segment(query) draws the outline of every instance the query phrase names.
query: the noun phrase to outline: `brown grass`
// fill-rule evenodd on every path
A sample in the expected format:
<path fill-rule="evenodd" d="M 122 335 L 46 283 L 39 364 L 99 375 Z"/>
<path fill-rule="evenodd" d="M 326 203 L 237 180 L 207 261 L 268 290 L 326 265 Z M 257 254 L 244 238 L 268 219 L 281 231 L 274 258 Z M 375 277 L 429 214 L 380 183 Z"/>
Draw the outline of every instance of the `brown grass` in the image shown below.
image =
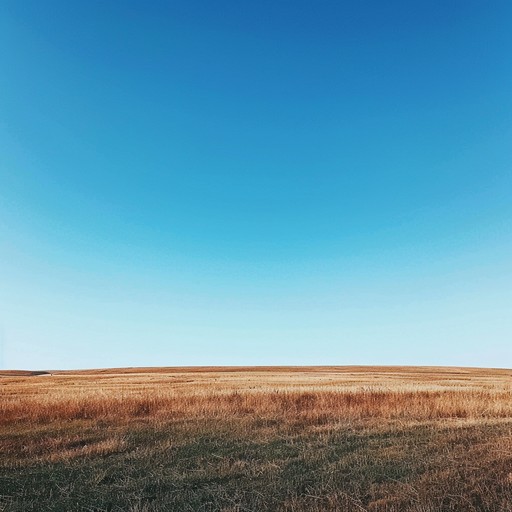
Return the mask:
<path fill-rule="evenodd" d="M 368 369 L 346 368 L 264 369 L 211 369 L 178 369 L 165 372 L 103 371 L 96 373 L 89 371 L 55 374 L 51 377 L 3 378 L 0 382 L 3 398 L 0 404 L 0 422 L 4 424 L 14 422 L 41 422 L 83 419 L 124 420 L 143 417 L 170 419 L 189 417 L 198 418 L 214 418 L 245 415 L 299 419 L 307 423 L 328 420 L 396 419 L 423 420 L 458 418 L 512 418 L 512 373 L 503 370 L 451 369 L 372 368 Z"/>
<path fill-rule="evenodd" d="M 133 479 L 115 483 L 125 490 L 117 499 L 121 510 L 350 510 L 397 511 L 471 510 L 512 511 L 512 371 L 495 369 L 383 367 L 357 367 L 261 368 L 171 368 L 52 372 L 52 376 L 4 373 L 0 378 L 0 462 L 4 472 L 18 471 L 21 488 L 0 477 L 0 510 L 36 510 L 39 502 L 60 496 L 55 505 L 45 504 L 48 510 L 116 510 L 110 485 L 101 496 L 95 494 L 99 484 L 92 484 L 87 494 L 72 488 L 67 495 L 55 490 L 45 495 L 50 473 L 66 475 L 67 470 L 91 472 L 91 482 L 104 482 L 110 466 L 124 467 Z M 149 500 L 140 500 L 139 493 L 149 485 L 143 470 L 147 461 L 153 461 L 160 490 Z M 30 480 L 36 473 L 41 475 L 41 489 Z M 174 503 L 173 508 L 165 508 L 162 500 Z M 64 477 L 57 490 L 72 476 Z"/>

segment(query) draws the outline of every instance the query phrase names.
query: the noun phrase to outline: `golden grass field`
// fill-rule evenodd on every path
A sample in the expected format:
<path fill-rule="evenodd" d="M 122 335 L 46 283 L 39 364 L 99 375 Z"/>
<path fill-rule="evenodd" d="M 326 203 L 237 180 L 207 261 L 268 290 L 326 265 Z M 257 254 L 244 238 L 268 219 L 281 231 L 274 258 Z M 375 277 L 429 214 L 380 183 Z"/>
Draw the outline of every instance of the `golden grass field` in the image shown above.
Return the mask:
<path fill-rule="evenodd" d="M 143 368 L 53 372 L 49 375 L 26 372 L 0 372 L 0 511 L 242 511 L 500 511 L 512 512 L 512 370 L 417 367 L 277 367 L 227 368 Z"/>

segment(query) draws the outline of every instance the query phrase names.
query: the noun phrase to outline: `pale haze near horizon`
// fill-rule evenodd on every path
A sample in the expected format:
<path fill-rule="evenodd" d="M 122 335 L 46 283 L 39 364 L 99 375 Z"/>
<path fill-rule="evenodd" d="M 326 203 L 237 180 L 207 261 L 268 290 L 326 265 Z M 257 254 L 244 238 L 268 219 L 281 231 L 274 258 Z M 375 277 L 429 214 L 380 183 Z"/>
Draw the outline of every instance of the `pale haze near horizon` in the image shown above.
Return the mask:
<path fill-rule="evenodd" d="M 0 367 L 42 369 L 138 366 L 219 365 L 307 365 L 392 364 L 512 367 L 512 136 L 512 5 L 507 2 L 394 3 L 369 2 L 321 3 L 264 1 L 242 7 L 236 2 L 117 2 L 7 1 L 0 6 L 1 67 L 0 105 Z"/>

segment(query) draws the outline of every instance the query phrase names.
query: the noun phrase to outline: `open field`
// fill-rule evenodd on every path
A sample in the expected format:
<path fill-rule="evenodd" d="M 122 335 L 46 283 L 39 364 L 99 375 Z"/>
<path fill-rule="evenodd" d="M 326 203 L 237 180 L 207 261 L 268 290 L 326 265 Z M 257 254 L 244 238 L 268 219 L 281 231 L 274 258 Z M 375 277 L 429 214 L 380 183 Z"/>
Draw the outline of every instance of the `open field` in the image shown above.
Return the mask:
<path fill-rule="evenodd" d="M 501 511 L 512 511 L 512 371 L 460 368 L 364 367 L 275 367 L 271 368 L 158 368 L 53 372 L 49 375 L 3 371 L 0 375 L 0 511 L 241 511 Z"/>

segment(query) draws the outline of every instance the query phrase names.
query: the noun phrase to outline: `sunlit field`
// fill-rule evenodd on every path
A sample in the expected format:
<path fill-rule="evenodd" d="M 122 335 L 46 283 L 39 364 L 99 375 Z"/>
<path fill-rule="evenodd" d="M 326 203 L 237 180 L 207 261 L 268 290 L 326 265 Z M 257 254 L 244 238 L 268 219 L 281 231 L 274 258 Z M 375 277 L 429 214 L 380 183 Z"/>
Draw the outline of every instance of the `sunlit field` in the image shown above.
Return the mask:
<path fill-rule="evenodd" d="M 0 511 L 327 511 L 512 511 L 512 371 L 457 368 L 364 367 L 271 367 L 267 368 L 174 368 L 103 370 L 33 374 L 26 372 L 4 372 L 0 376 Z"/>

